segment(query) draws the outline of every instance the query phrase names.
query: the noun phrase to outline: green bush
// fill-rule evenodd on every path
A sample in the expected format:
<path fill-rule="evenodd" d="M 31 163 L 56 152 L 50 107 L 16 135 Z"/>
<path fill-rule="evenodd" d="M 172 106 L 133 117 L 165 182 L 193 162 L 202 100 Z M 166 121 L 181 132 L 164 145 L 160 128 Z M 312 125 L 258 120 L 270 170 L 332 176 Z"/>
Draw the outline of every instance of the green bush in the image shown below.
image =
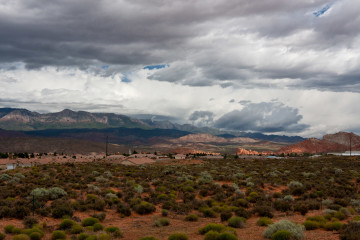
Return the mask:
<path fill-rule="evenodd" d="M 111 236 L 109 234 L 105 233 L 102 233 L 97 236 L 97 240 L 111 240 Z"/>
<path fill-rule="evenodd" d="M 6 235 L 0 232 L 0 240 L 4 240 L 6 236 Z"/>
<path fill-rule="evenodd" d="M 95 235 L 90 235 L 85 239 L 88 240 L 97 240 L 97 236 Z"/>
<path fill-rule="evenodd" d="M 318 222 L 309 220 L 307 220 L 302 224 L 304 225 L 306 230 L 314 230 L 319 228 L 320 226 L 320 224 Z"/>
<path fill-rule="evenodd" d="M 15 234 L 19 234 L 23 231 L 19 228 L 17 227 L 13 227 L 15 228 L 12 228 L 12 232 L 10 233 Z"/>
<path fill-rule="evenodd" d="M 325 230 L 330 231 L 338 231 L 342 228 L 343 224 L 343 223 L 336 221 L 334 222 L 329 222 L 324 225 Z"/>
<path fill-rule="evenodd" d="M 80 233 L 77 238 L 77 240 L 85 240 L 88 236 L 89 238 L 89 235 L 85 233 Z"/>
<path fill-rule="evenodd" d="M 187 215 L 185 218 L 185 221 L 188 221 L 193 222 L 198 221 L 198 215 L 194 214 L 189 214 L 191 215 Z"/>
<path fill-rule="evenodd" d="M 220 234 L 219 232 L 211 230 L 212 231 L 207 232 L 204 237 L 204 240 L 217 240 Z"/>
<path fill-rule="evenodd" d="M 201 234 L 205 234 L 210 231 L 220 232 L 224 231 L 226 227 L 223 225 L 221 224 L 211 223 L 199 229 L 199 233 Z"/>
<path fill-rule="evenodd" d="M 42 237 L 41 233 L 37 232 L 32 232 L 29 236 L 31 240 L 40 240 Z"/>
<path fill-rule="evenodd" d="M 273 222 L 270 218 L 266 217 L 262 217 L 257 221 L 257 225 L 260 226 L 267 226 L 271 224 L 273 224 Z"/>
<path fill-rule="evenodd" d="M 280 230 L 284 230 L 289 231 L 294 239 L 297 240 L 303 239 L 305 237 L 304 230 L 305 232 L 305 228 L 303 225 L 299 225 L 294 223 L 287 220 L 282 220 L 280 221 L 275 223 L 268 226 L 268 228 L 264 231 L 263 236 L 266 238 L 272 238 L 272 235 L 278 231 Z"/>
<path fill-rule="evenodd" d="M 73 220 L 69 219 L 65 219 L 60 223 L 59 228 L 61 230 L 65 230 L 73 228 L 71 227 L 76 223 Z"/>
<path fill-rule="evenodd" d="M 112 226 L 108 226 L 110 227 L 105 228 L 105 231 L 110 234 L 114 237 L 116 238 L 117 237 L 122 237 L 123 235 L 123 234 L 118 227 Z"/>
<path fill-rule="evenodd" d="M 11 234 L 13 230 L 15 227 L 14 225 L 7 225 L 3 227 L 5 228 L 4 229 L 5 233 L 10 234 Z"/>
<path fill-rule="evenodd" d="M 154 212 L 155 212 L 156 208 L 154 205 L 148 202 L 144 201 L 143 201 L 139 204 L 135 205 L 134 210 L 139 214 L 148 214 Z"/>
<path fill-rule="evenodd" d="M 160 218 L 162 219 L 158 219 L 154 221 L 154 226 L 160 227 L 163 226 L 168 226 L 170 223 L 169 219 L 165 218 Z"/>
<path fill-rule="evenodd" d="M 188 238 L 186 234 L 182 233 L 173 233 L 175 234 L 171 234 L 168 238 L 168 240 L 188 240 Z"/>
<path fill-rule="evenodd" d="M 78 224 L 73 224 L 70 231 L 71 234 L 78 234 L 82 232 L 83 232 L 83 230 L 82 226 L 81 226 Z"/>
<path fill-rule="evenodd" d="M 228 224 L 230 227 L 239 228 L 243 228 L 245 225 L 246 220 L 245 218 L 234 216 L 236 217 L 232 217 L 228 220 Z"/>
<path fill-rule="evenodd" d="M 290 240 L 292 235 L 291 232 L 290 232 L 286 230 L 280 230 L 276 232 L 272 235 L 271 239 L 274 240 Z"/>
<path fill-rule="evenodd" d="M 25 228 L 32 228 L 33 225 L 38 224 L 38 220 L 35 218 L 31 216 L 28 216 L 23 219 L 23 223 Z"/>
<path fill-rule="evenodd" d="M 13 240 L 30 240 L 30 237 L 28 235 L 24 234 L 18 234 L 20 235 L 15 235 L 13 238 Z"/>
<path fill-rule="evenodd" d="M 98 232 L 96 231 L 100 231 L 104 229 L 103 225 L 99 223 L 95 223 L 93 226 L 93 231 Z"/>
<path fill-rule="evenodd" d="M 343 240 L 356 240 L 360 239 L 360 222 L 351 222 L 349 223 L 344 225 L 343 228 L 341 236 L 340 234 L 340 239 Z"/>
<path fill-rule="evenodd" d="M 87 218 L 82 221 L 82 226 L 86 227 L 87 226 L 92 226 L 96 223 L 99 223 L 99 219 L 91 217 Z"/>
<path fill-rule="evenodd" d="M 53 232 L 51 236 L 51 239 L 54 240 L 62 239 L 66 239 L 66 233 L 63 231 L 57 230 Z"/>
<path fill-rule="evenodd" d="M 158 240 L 158 239 L 152 236 L 147 236 L 149 237 L 143 237 L 138 240 Z"/>

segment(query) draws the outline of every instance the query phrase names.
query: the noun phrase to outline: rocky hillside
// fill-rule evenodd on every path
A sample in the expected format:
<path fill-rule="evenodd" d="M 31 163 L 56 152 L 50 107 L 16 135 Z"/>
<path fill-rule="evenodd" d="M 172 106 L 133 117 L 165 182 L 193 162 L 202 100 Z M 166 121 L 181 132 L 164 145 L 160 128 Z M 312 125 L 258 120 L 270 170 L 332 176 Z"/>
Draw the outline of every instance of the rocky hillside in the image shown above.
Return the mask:
<path fill-rule="evenodd" d="M 31 130 L 54 129 L 79 128 L 99 128 L 122 127 L 135 127 L 148 129 L 152 127 L 138 119 L 133 119 L 124 115 L 119 115 L 111 113 L 93 113 L 82 111 L 77 112 L 66 109 L 60 112 L 41 114 L 36 112 L 32 112 L 25 109 L 18 109 L 4 108 L 0 110 L 0 128 L 8 130 Z"/>
<path fill-rule="evenodd" d="M 353 133 L 341 132 L 338 133 L 325 135 L 322 139 L 311 138 L 298 143 L 281 148 L 277 153 L 286 153 L 284 154 L 292 153 L 296 153 L 300 154 L 305 153 L 317 153 L 340 152 L 344 152 L 349 150 L 351 145 L 352 150 L 360 150 L 360 136 Z"/>

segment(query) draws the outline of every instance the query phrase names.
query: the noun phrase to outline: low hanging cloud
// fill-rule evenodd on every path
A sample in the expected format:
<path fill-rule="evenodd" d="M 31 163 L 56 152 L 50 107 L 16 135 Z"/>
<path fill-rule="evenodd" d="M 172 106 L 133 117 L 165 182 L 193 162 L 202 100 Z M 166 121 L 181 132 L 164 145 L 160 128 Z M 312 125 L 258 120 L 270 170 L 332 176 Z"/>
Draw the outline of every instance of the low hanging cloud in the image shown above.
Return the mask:
<path fill-rule="evenodd" d="M 191 121 L 193 125 L 200 127 L 210 126 L 213 124 L 214 120 L 214 113 L 210 111 L 195 111 L 189 116 L 189 120 Z"/>
<path fill-rule="evenodd" d="M 262 102 L 260 103 L 249 103 L 241 110 L 235 110 L 225 114 L 215 122 L 214 126 L 218 128 L 230 130 L 248 131 L 265 132 L 269 133 L 274 132 L 302 132 L 310 126 L 303 124 L 299 124 L 299 122 L 302 118 L 297 109 L 286 106 L 282 103 L 276 102 Z"/>

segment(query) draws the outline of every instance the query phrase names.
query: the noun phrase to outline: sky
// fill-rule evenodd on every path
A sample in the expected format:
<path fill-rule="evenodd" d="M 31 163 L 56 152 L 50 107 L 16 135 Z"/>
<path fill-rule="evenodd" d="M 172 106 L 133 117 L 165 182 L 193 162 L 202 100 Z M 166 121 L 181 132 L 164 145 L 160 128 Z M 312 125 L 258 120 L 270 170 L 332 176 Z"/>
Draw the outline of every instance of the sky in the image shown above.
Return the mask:
<path fill-rule="evenodd" d="M 316 137 L 339 131 L 350 131 L 360 134 L 360 0 L 275 0 L 259 1 L 239 0 L 235 1 L 215 0 L 76 0 L 0 0 L 0 107 L 18 107 L 40 112 L 55 112 L 66 108 L 94 112 L 112 112 L 122 114 L 144 114 L 169 116 L 181 123 L 190 123 L 200 127 L 208 126 L 221 129 Z"/>

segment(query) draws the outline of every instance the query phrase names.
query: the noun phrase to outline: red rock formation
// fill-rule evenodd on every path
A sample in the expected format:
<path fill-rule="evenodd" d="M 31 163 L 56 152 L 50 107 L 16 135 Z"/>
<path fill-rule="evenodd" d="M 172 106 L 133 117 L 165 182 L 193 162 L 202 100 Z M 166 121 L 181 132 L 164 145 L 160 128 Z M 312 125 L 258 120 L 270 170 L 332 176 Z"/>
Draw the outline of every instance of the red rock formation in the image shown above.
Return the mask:
<path fill-rule="evenodd" d="M 247 150 L 242 148 L 238 148 L 237 151 L 237 153 L 235 154 L 240 155 L 258 155 L 259 153 L 259 152 L 251 150 Z"/>

